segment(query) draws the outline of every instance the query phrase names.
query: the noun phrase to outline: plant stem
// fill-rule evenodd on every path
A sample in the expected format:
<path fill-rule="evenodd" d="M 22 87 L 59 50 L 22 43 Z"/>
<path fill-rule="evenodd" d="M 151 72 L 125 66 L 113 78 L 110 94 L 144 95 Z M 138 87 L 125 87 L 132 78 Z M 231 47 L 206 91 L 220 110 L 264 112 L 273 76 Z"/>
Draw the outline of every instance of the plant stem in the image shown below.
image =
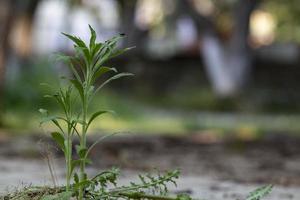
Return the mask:
<path fill-rule="evenodd" d="M 141 199 L 158 200 L 176 200 L 179 198 L 174 197 L 160 196 L 154 195 L 150 195 L 142 193 L 119 193 L 120 196 L 122 196 L 126 197 L 130 199 Z"/>
<path fill-rule="evenodd" d="M 72 145 L 71 141 L 70 136 L 68 137 L 67 146 L 68 151 L 67 158 L 67 176 L 66 191 L 69 191 L 70 187 L 71 171 L 71 162 L 72 156 L 71 158 L 72 152 Z"/>
<path fill-rule="evenodd" d="M 82 108 L 83 112 L 82 119 L 83 123 L 82 128 L 82 135 L 81 139 L 80 144 L 81 149 L 85 149 L 86 147 L 86 140 L 87 124 L 86 120 L 87 116 L 87 92 L 86 92 L 87 90 L 84 91 L 84 96 L 82 104 Z M 85 177 L 85 160 L 81 160 L 80 165 L 80 171 L 79 178 L 80 182 L 84 181 Z M 79 191 L 79 200 L 83 200 L 83 194 L 84 190 L 83 186 L 80 186 Z"/>
<path fill-rule="evenodd" d="M 71 164 L 72 160 L 72 135 L 71 137 L 72 128 L 70 124 L 68 124 L 68 134 L 67 139 L 66 156 L 66 166 L 67 164 L 66 171 L 66 191 L 69 191 L 70 189 L 70 185 L 72 166 Z"/>

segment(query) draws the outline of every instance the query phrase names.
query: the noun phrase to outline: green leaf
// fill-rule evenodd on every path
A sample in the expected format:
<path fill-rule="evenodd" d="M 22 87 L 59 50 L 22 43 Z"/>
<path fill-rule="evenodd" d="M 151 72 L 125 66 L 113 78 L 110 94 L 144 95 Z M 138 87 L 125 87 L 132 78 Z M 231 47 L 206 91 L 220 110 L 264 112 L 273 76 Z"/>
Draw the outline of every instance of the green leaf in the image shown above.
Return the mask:
<path fill-rule="evenodd" d="M 111 80 L 115 80 L 120 78 L 123 77 L 129 76 L 133 76 L 135 74 L 129 73 L 125 73 L 127 72 L 123 73 L 120 73 L 116 75 L 115 75 L 109 79 Z"/>
<path fill-rule="evenodd" d="M 74 86 L 77 90 L 83 102 L 84 98 L 84 90 L 82 84 L 76 79 L 71 79 L 70 81 Z"/>
<path fill-rule="evenodd" d="M 112 68 L 108 67 L 102 66 L 93 74 L 93 82 L 97 80 L 96 79 L 100 77 L 105 74 L 105 73 L 110 72 L 112 71 L 117 73 L 117 70 L 114 68 Z"/>
<path fill-rule="evenodd" d="M 103 43 L 96 43 L 94 48 L 93 49 L 92 56 L 96 56 L 94 55 L 97 54 L 99 50 L 103 47 Z"/>
<path fill-rule="evenodd" d="M 192 198 L 187 194 L 179 194 L 176 196 L 176 200 L 192 200 Z"/>
<path fill-rule="evenodd" d="M 72 196 L 72 192 L 64 192 L 56 194 L 52 195 L 48 195 L 41 198 L 43 199 L 40 200 L 70 200 Z"/>
<path fill-rule="evenodd" d="M 111 54 L 110 58 L 113 58 L 123 54 L 128 51 L 136 47 L 129 47 L 127 48 L 117 50 Z"/>
<path fill-rule="evenodd" d="M 72 58 L 73 57 L 69 56 L 63 54 L 57 53 L 53 56 L 55 56 L 56 61 L 62 61 L 66 63 L 68 63 Z"/>
<path fill-rule="evenodd" d="M 94 29 L 89 25 L 90 33 L 91 31 L 90 45 L 90 49 L 93 50 L 95 45 L 96 37 L 96 33 Z"/>
<path fill-rule="evenodd" d="M 75 36 L 70 35 L 65 33 L 61 33 L 64 35 L 74 42 L 77 46 L 84 48 L 88 48 L 87 47 L 84 42 L 84 41 L 79 38 Z"/>
<path fill-rule="evenodd" d="M 126 36 L 124 34 L 120 34 L 118 35 L 113 37 L 107 41 L 106 42 L 108 45 L 108 47 L 113 48 L 115 48 L 117 43 L 120 39 L 124 38 Z"/>
<path fill-rule="evenodd" d="M 101 66 L 104 62 L 108 60 L 111 53 L 111 51 L 108 45 L 107 44 L 103 44 L 101 47 L 101 48 L 96 56 L 95 60 L 93 61 L 95 62 L 94 66 Z"/>
<path fill-rule="evenodd" d="M 86 154 L 87 150 L 87 148 L 83 148 L 79 145 L 77 145 L 75 146 L 76 152 L 79 156 L 80 158 L 84 158 Z"/>
<path fill-rule="evenodd" d="M 65 152 L 66 148 L 65 150 L 65 146 L 64 143 L 65 139 L 62 133 L 56 132 L 52 132 L 51 135 L 55 142 L 56 142 L 63 152 Z"/>
<path fill-rule="evenodd" d="M 58 60 L 63 60 L 67 65 L 72 72 L 73 74 L 76 78 L 77 79 L 80 81 L 81 81 L 81 79 L 75 67 L 74 68 L 74 63 L 73 65 L 72 60 L 75 61 L 75 59 L 73 57 L 60 54 L 58 54 L 57 57 Z"/>
<path fill-rule="evenodd" d="M 71 174 L 72 174 L 75 168 L 80 165 L 81 161 L 80 163 L 80 160 L 72 160 L 71 165 Z"/>
<path fill-rule="evenodd" d="M 89 126 L 92 122 L 92 121 L 101 115 L 106 113 L 110 113 L 114 114 L 114 111 L 108 111 L 110 110 L 106 111 L 99 111 L 94 113 L 89 120 L 87 124 L 87 127 L 89 127 Z"/>
<path fill-rule="evenodd" d="M 132 76 L 135 74 L 129 73 L 120 73 L 116 75 L 115 75 L 107 80 L 103 83 L 96 89 L 95 93 L 97 92 L 107 84 L 112 81 L 118 79 L 122 77 Z"/>
<path fill-rule="evenodd" d="M 87 148 L 82 148 L 84 149 L 80 149 L 80 152 L 79 150 L 78 154 L 81 159 L 85 157 L 86 156 Z"/>
<path fill-rule="evenodd" d="M 43 117 L 41 121 L 40 120 L 40 124 L 43 124 L 47 122 L 51 122 L 50 121 L 58 119 L 60 117 L 52 116 L 46 116 L 48 117 Z"/>
<path fill-rule="evenodd" d="M 74 173 L 74 181 L 75 183 L 79 183 L 79 177 L 77 173 Z"/>
<path fill-rule="evenodd" d="M 75 145 L 75 148 L 77 155 L 81 149 L 81 146 L 79 145 Z"/>
<path fill-rule="evenodd" d="M 80 55 L 83 56 L 84 59 L 86 63 L 86 66 L 83 65 L 84 68 L 87 68 L 89 65 L 91 61 L 91 56 L 88 48 L 75 46 L 74 48 L 78 57 L 79 57 L 78 60 L 79 58 L 80 60 Z"/>
<path fill-rule="evenodd" d="M 60 90 L 60 91 L 53 95 L 53 96 L 58 103 L 64 111 L 66 114 L 66 106 L 64 101 L 63 100 L 63 95 L 61 89 Z"/>
<path fill-rule="evenodd" d="M 118 35 L 120 36 L 116 36 L 108 40 L 103 44 L 102 45 L 99 52 L 98 52 L 96 60 L 96 64 L 94 65 L 98 66 L 101 65 L 109 59 L 113 57 L 114 57 L 113 54 L 116 56 L 122 53 L 123 53 L 122 50 L 118 52 L 116 50 L 115 52 L 117 53 L 114 53 L 114 51 L 116 47 L 117 43 L 120 39 L 124 37 L 124 35 Z M 125 48 L 124 53 L 126 50 Z"/>
<path fill-rule="evenodd" d="M 80 165 L 81 161 L 82 160 L 72 160 L 71 165 L 71 172 L 72 174 L 75 168 L 76 167 Z M 75 174 L 73 175 L 75 176 Z M 74 177 L 74 178 L 75 178 L 76 177 Z"/>
<path fill-rule="evenodd" d="M 86 187 L 90 184 L 91 184 L 93 183 L 89 180 L 84 180 L 80 182 L 73 185 L 74 189 L 77 190 L 78 190 L 78 188 L 82 187 Z"/>
<path fill-rule="evenodd" d="M 103 136 L 98 139 L 89 147 L 87 152 L 86 155 L 87 156 L 88 156 L 91 150 L 99 143 L 104 140 L 117 134 L 119 133 L 113 133 L 108 135 Z"/>
<path fill-rule="evenodd" d="M 91 164 L 93 163 L 91 159 L 87 158 L 84 159 L 86 160 L 84 160 L 86 164 L 92 165 Z"/>
<path fill-rule="evenodd" d="M 269 185 L 265 186 L 258 188 L 249 194 L 246 200 L 260 200 L 266 196 L 270 193 L 273 187 L 273 185 Z"/>
<path fill-rule="evenodd" d="M 67 122 L 67 121 L 66 119 L 62 117 L 52 116 L 47 116 L 49 117 L 45 117 L 40 121 L 40 125 L 44 124 L 44 123 L 52 121 L 51 122 L 55 125 L 63 132 L 64 132 L 58 121 L 59 120 L 61 120 Z"/>

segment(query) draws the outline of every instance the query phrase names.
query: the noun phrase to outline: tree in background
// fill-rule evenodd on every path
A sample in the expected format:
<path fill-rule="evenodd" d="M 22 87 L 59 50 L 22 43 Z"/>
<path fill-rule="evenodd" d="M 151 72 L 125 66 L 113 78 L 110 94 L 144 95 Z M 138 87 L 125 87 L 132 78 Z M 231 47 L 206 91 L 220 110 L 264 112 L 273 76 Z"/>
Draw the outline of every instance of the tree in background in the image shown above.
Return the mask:
<path fill-rule="evenodd" d="M 202 57 L 206 71 L 215 93 L 220 97 L 229 97 L 237 95 L 245 86 L 250 76 L 252 61 L 252 50 L 249 45 L 249 35 L 250 19 L 251 15 L 259 3 L 259 0 L 237 0 L 231 1 L 209 0 L 178 0 L 171 3 L 175 5 L 174 13 L 165 18 L 162 23 L 169 24 L 168 28 L 175 29 L 176 20 L 178 20 L 180 15 L 190 17 L 196 25 L 198 32 L 201 33 L 201 41 L 199 44 Z M 129 1 L 117 0 L 120 6 L 121 18 L 121 29 L 130 36 L 127 40 L 129 44 L 133 44 L 144 45 L 149 34 L 146 34 L 136 26 L 135 16 L 138 3 L 147 1 Z M 167 1 L 163 1 L 162 4 L 167 4 Z M 148 27 L 150 31 L 154 27 Z"/>
<path fill-rule="evenodd" d="M 4 86 L 5 80 L 6 66 L 9 58 L 14 59 L 23 58 L 27 57 L 30 53 L 31 49 L 31 33 L 34 15 L 38 4 L 40 0 L 31 0 L 27 1 L 17 0 L 11 0 L 9 1 L 1 1 L 0 4 L 0 42 L 0 109 L 2 112 L 2 103 Z"/>
<path fill-rule="evenodd" d="M 199 46 L 201 57 L 214 92 L 220 97 L 231 97 L 237 95 L 244 87 L 251 76 L 252 57 L 254 49 L 249 44 L 249 34 L 250 19 L 259 4 L 269 13 L 277 18 L 277 33 L 280 38 L 297 38 L 297 28 L 294 24 L 298 23 L 299 7 L 296 0 L 292 0 L 290 4 L 283 4 L 278 0 L 270 1 L 248 0 L 136 0 L 109 0 L 105 1 L 81 0 L 68 0 L 64 1 L 52 1 L 66 4 L 67 9 L 65 9 L 63 30 L 57 30 L 56 32 L 64 31 L 71 32 L 74 24 L 89 23 L 89 19 L 76 21 L 73 15 L 81 9 L 95 16 L 92 23 L 104 39 L 112 32 L 124 33 L 127 35 L 124 46 L 138 46 L 130 53 L 135 60 L 141 57 L 152 60 L 154 54 L 160 58 L 166 59 L 173 55 L 180 53 L 180 42 L 176 41 L 177 27 L 182 18 L 188 19 L 194 26 L 196 36 L 200 42 L 190 39 L 187 33 L 182 39 L 195 46 L 185 46 L 186 53 L 193 53 L 194 47 Z M 4 72 L 6 60 L 15 60 L 19 63 L 26 59 L 31 52 L 32 23 L 39 3 L 48 2 L 41 0 L 32 0 L 26 1 L 18 0 L 0 1 L 0 19 L 1 23 L 0 30 L 0 85 L 3 89 Z M 102 25 L 104 19 L 98 19 L 103 10 L 99 9 L 99 4 L 116 4 L 118 6 L 108 6 L 110 13 L 116 13 L 118 24 L 107 31 L 107 27 Z M 136 13 L 146 14 L 142 11 L 157 9 L 152 13 L 154 22 L 143 27 L 137 22 L 146 16 L 140 16 Z M 66 51 L 68 45 L 56 41 L 61 50 Z M 58 51 L 48 48 L 47 53 Z M 43 23 L 44 27 L 54 27 Z M 186 27 L 181 32 L 189 32 Z M 143 3 L 144 10 L 140 11 Z M 145 9 L 145 5 L 150 6 Z"/>
<path fill-rule="evenodd" d="M 201 38 L 201 52 L 205 68 L 214 90 L 219 97 L 229 97 L 238 94 L 246 83 L 249 78 L 249 74 L 251 70 L 251 62 L 252 60 L 251 49 L 249 45 L 249 34 L 250 16 L 257 6 L 258 0 L 216 1 L 202 1 L 202 6 L 206 3 L 207 10 L 201 10 L 201 1 L 180 1 L 182 7 L 186 10 L 196 23 L 197 28 L 202 35 Z M 220 29 L 225 27 L 220 27 L 222 21 L 229 20 L 230 22 L 228 33 L 224 36 Z"/>

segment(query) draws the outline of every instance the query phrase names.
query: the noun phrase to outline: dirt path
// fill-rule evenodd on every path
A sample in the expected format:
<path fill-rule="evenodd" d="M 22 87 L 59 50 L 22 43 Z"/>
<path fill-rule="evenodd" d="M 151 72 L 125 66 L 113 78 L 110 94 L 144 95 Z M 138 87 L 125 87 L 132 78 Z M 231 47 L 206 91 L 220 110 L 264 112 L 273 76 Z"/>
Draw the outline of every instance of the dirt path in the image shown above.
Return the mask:
<path fill-rule="evenodd" d="M 174 193 L 183 192 L 189 192 L 192 196 L 208 200 L 227 200 L 225 199 L 237 200 L 242 199 L 248 194 L 246 193 L 261 185 L 257 184 L 238 183 L 230 181 L 220 181 L 208 176 L 199 176 L 196 174 L 192 175 L 183 175 L 178 181 L 178 188 L 171 187 L 171 191 Z M 40 160 L 16 159 L 8 160 L 4 158 L 1 158 L 0 169 L 0 194 L 4 194 L 8 190 L 14 190 L 17 185 L 20 189 L 23 186 L 27 186 L 31 184 L 36 185 L 52 185 L 53 183 L 46 162 Z M 276 185 L 270 196 L 265 199 L 276 200 L 287 200 L 300 199 L 300 187 L 285 187 Z M 136 179 L 136 175 L 140 172 L 126 170 L 121 177 L 120 184 L 125 184 L 132 180 Z M 56 176 L 59 183 L 63 183 L 63 169 L 61 164 L 56 164 Z M 89 169 L 91 174 L 96 171 L 93 169 Z"/>
<path fill-rule="evenodd" d="M 275 184 L 275 188 L 268 200 L 283 200 L 300 199 L 300 142 L 299 138 L 282 137 L 281 135 L 263 138 L 262 140 L 245 142 L 237 141 L 232 141 L 208 143 L 196 135 L 187 138 L 152 136 L 142 136 L 120 137 L 107 141 L 93 150 L 92 155 L 94 162 L 93 168 L 89 169 L 89 174 L 94 174 L 99 169 L 108 168 L 115 165 L 125 170 L 121 180 L 121 184 L 135 178 L 137 173 L 150 170 L 156 167 L 163 170 L 178 168 L 182 168 L 182 175 L 178 183 L 179 188 L 172 188 L 173 192 L 183 191 L 189 192 L 194 196 L 209 200 L 242 199 L 247 193 L 260 185 L 270 183 Z M 45 185 L 53 184 L 47 163 L 43 158 L 39 144 L 40 138 L 33 137 L 10 140 L 0 143 L 0 193 L 4 193 L 7 189 L 12 190 L 16 186 L 32 184 Z M 64 174 L 62 158 L 60 152 L 56 152 L 53 166 L 58 182 L 61 183 Z M 44 138 L 44 143 L 48 140 Z"/>

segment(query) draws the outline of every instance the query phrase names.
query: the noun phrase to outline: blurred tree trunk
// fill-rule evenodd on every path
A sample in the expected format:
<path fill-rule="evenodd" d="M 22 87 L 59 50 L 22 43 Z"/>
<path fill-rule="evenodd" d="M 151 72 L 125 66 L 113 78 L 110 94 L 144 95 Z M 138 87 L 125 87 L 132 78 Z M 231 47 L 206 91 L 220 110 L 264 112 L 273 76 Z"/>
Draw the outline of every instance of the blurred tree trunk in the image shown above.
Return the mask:
<path fill-rule="evenodd" d="M 10 0 L 8 1 L 0 1 L 0 58 L 0 113 L 2 113 L 3 105 L 3 95 L 5 80 L 5 75 L 8 58 L 12 56 L 16 59 L 28 57 L 30 53 L 31 47 L 31 33 L 34 13 L 35 13 L 37 6 L 40 1 L 38 0 L 25 1 L 21 0 Z"/>
<path fill-rule="evenodd" d="M 145 50 L 143 50 L 145 42 L 144 42 L 146 37 L 147 39 L 148 30 L 142 30 L 137 27 L 135 21 L 135 17 L 137 5 L 138 0 L 129 0 L 131 1 L 125 0 L 118 0 L 118 3 L 120 7 L 120 13 L 121 23 L 120 21 L 121 33 L 126 33 L 126 39 L 125 37 L 124 45 L 125 47 L 136 46 L 136 48 L 129 52 L 136 54 L 143 54 Z"/>
<path fill-rule="evenodd" d="M 11 28 L 13 24 L 14 18 L 13 5 L 14 1 L 12 0 L 10 1 L 1 1 L 0 4 L 0 25 L 1 23 L 0 30 L 0 125 L 2 124 L 1 115 L 3 112 L 3 94 L 5 78 L 5 67 L 8 55 L 10 50 L 9 43 L 9 36 Z"/>
<path fill-rule="evenodd" d="M 221 40 L 215 28 L 215 24 L 209 19 L 198 14 L 190 3 L 185 0 L 185 8 L 187 8 L 196 23 L 198 28 L 202 33 L 201 53 L 202 53 L 205 67 L 214 90 L 219 97 L 230 97 L 239 93 L 245 85 L 250 76 L 251 66 L 251 50 L 248 44 L 249 28 L 249 23 L 251 14 L 257 6 L 259 0 L 238 0 L 234 9 L 234 20 L 233 18 L 234 25 L 231 37 L 227 43 L 227 45 Z"/>
<path fill-rule="evenodd" d="M 14 49 L 14 51 L 17 55 L 17 57 L 24 58 L 25 60 L 31 55 L 32 47 L 32 29 L 34 17 L 38 4 L 41 0 L 32 0 L 24 2 L 25 1 L 20 0 L 16 1 L 18 2 L 15 7 L 15 20 L 13 30 L 13 39 L 12 44 L 11 44 Z"/>
<path fill-rule="evenodd" d="M 5 65 L 8 54 L 10 49 L 9 46 L 9 36 L 11 28 L 13 24 L 14 19 L 13 10 L 13 5 L 14 1 L 10 1 L 0 1 L 0 10 L 1 8 L 0 15 L 0 25 L 1 23 L 0 30 L 0 100 L 2 100 L 3 89 L 4 85 L 5 71 Z"/>

